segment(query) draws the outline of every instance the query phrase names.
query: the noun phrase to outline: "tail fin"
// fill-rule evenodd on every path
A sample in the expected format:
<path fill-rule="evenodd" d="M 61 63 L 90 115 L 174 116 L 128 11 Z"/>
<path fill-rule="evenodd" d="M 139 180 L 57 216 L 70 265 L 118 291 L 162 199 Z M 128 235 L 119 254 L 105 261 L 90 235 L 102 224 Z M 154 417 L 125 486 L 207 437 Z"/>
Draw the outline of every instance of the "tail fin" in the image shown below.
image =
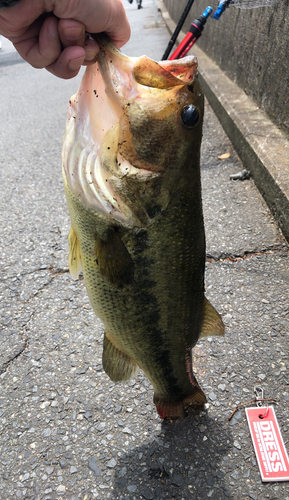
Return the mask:
<path fill-rule="evenodd" d="M 182 400 L 177 402 L 167 399 L 161 395 L 154 394 L 154 402 L 156 406 L 157 411 L 161 419 L 167 418 L 174 419 L 178 419 L 186 417 L 187 413 L 187 408 L 190 407 L 197 409 L 201 409 L 207 401 L 206 397 L 204 393 L 200 387 L 195 387 L 193 394 L 186 397 Z"/>

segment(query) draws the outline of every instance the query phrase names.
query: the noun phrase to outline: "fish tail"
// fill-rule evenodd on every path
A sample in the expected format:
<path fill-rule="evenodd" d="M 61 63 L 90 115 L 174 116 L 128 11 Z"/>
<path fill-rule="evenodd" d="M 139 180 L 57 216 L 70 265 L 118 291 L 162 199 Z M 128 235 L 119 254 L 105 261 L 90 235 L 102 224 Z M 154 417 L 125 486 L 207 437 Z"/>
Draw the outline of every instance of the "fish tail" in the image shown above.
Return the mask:
<path fill-rule="evenodd" d="M 161 419 L 169 418 L 173 419 L 184 418 L 187 414 L 187 408 L 190 407 L 197 409 L 201 409 L 207 401 L 206 397 L 204 393 L 200 387 L 195 386 L 192 394 L 186 397 L 182 400 L 177 402 L 166 398 L 161 395 L 154 394 L 154 402 L 156 406 L 157 411 Z"/>
<path fill-rule="evenodd" d="M 129 380 L 133 375 L 135 375 L 138 369 L 138 366 L 131 358 L 121 351 L 110 341 L 105 332 L 103 343 L 103 352 L 102 359 L 103 367 L 105 371 L 112 381 L 117 382 Z"/>

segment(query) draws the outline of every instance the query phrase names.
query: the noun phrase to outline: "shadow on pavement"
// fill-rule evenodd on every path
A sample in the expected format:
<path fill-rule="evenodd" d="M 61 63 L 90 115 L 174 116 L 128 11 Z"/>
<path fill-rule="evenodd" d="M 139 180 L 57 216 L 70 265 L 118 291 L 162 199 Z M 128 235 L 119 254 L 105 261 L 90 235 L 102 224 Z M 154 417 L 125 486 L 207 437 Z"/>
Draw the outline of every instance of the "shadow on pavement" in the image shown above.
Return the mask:
<path fill-rule="evenodd" d="M 193 498 L 198 499 L 211 497 L 216 500 L 231 499 L 235 498 L 224 482 L 224 475 L 221 471 L 221 461 L 230 459 L 227 454 L 232 446 L 232 438 L 228 429 L 224 425 L 224 421 L 216 421 L 209 417 L 205 411 L 198 414 L 192 411 L 185 420 L 172 423 L 164 422 L 158 436 L 148 442 L 147 446 L 136 447 L 120 457 L 118 464 L 120 469 L 116 475 L 112 498 L 120 499 L 124 498 L 143 498 L 147 500 L 161 498 Z"/>

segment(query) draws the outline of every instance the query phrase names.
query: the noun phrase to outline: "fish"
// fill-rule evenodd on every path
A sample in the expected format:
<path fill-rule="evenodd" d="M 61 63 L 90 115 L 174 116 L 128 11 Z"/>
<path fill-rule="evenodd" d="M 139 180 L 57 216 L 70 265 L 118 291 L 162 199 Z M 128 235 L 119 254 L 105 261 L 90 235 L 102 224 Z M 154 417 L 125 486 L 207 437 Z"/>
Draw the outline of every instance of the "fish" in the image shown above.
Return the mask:
<path fill-rule="evenodd" d="M 87 67 L 77 93 L 70 99 L 62 152 L 63 176 L 64 186 L 71 223 L 69 238 L 69 267 L 72 278 L 77 279 L 82 270 L 88 295 L 93 309 L 104 325 L 102 364 L 105 372 L 116 383 L 134 377 L 139 367 L 145 373 L 154 388 L 153 400 L 160 418 L 177 419 L 187 416 L 189 406 L 202 409 L 207 400 L 194 375 L 192 365 L 192 350 L 200 337 L 224 334 L 224 327 L 221 317 L 204 295 L 205 237 L 202 206 L 200 170 L 200 153 L 204 107 L 204 98 L 198 80 L 196 57 L 190 56 L 179 60 L 157 62 L 145 56 L 135 58 L 124 55 L 104 34 L 98 38 L 100 50 L 96 63 Z"/>

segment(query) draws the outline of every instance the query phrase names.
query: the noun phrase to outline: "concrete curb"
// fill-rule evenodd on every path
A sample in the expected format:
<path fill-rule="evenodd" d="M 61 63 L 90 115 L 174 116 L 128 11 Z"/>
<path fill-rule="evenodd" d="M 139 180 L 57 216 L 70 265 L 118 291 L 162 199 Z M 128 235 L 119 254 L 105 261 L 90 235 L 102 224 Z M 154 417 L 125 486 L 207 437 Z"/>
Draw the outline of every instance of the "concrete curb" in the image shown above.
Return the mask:
<path fill-rule="evenodd" d="M 289 142 L 284 133 L 279 130 L 262 110 L 258 109 L 252 100 L 231 80 L 225 74 L 196 44 L 191 52 L 198 57 L 199 65 L 199 77 L 204 93 L 243 163 L 245 168 L 250 170 L 256 186 L 261 193 L 285 237 L 289 242 Z M 163 1 L 158 0 L 158 5 L 165 23 L 170 33 L 174 32 L 176 25 L 170 16 Z M 181 32 L 178 41 L 182 40 L 186 33 Z"/>

